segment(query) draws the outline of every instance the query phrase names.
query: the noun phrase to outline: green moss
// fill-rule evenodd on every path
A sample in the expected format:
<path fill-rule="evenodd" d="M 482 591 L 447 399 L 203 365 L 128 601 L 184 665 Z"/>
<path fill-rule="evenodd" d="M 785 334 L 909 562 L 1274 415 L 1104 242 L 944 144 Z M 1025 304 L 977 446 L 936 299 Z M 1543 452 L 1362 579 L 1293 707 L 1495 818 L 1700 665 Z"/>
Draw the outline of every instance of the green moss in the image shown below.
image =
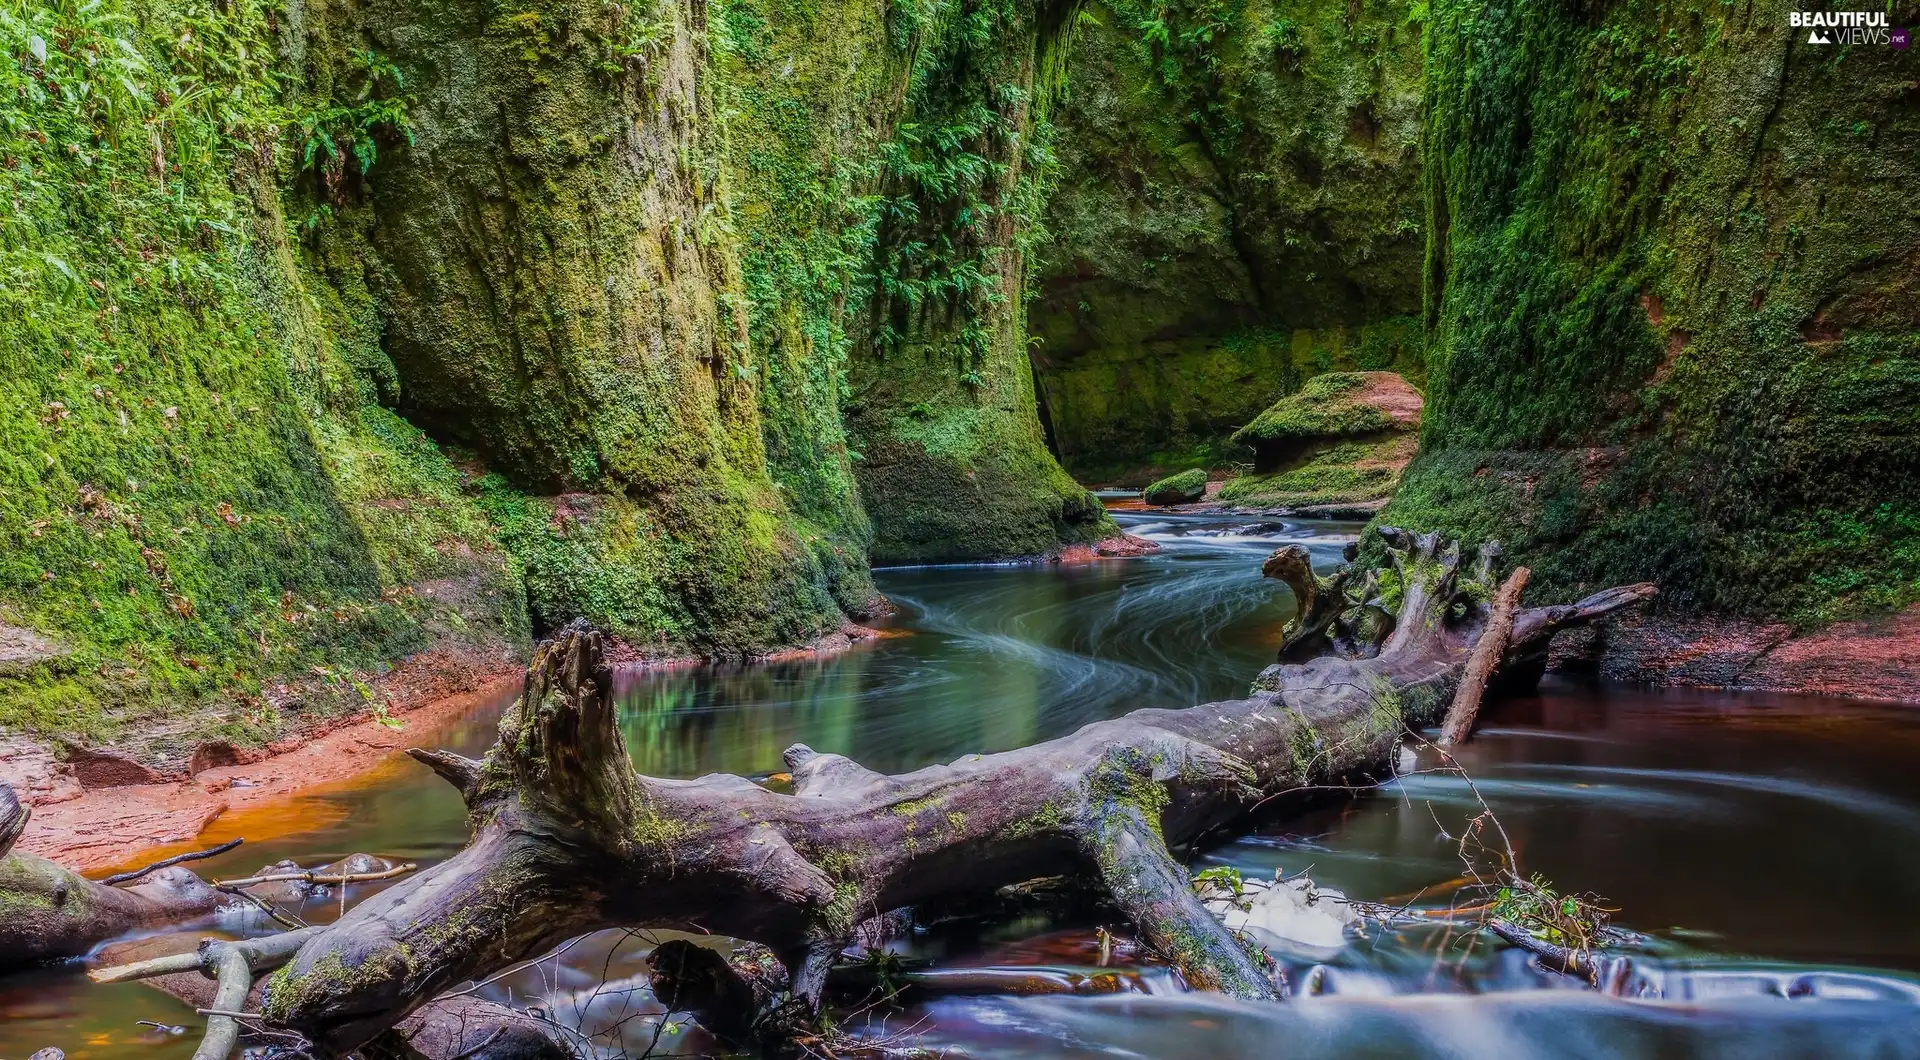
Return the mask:
<path fill-rule="evenodd" d="M 1277 402 L 1232 436 L 1234 443 L 1255 447 L 1327 437 L 1349 437 L 1391 429 L 1395 423 L 1385 412 L 1371 404 L 1352 399 L 1366 386 L 1366 377 L 1360 373 L 1329 373 L 1310 380 L 1297 392 Z"/>
<path fill-rule="evenodd" d="M 1392 495 L 1400 479 L 1400 463 L 1412 449 L 1410 438 L 1369 445 L 1343 444 L 1324 447 L 1287 470 L 1271 474 L 1245 474 L 1224 482 L 1217 496 L 1222 502 L 1278 508 L 1370 503 Z"/>
<path fill-rule="evenodd" d="M 209 733 L 258 742 L 290 720 L 261 696 L 289 674 L 307 678 L 304 692 L 278 696 L 302 717 L 365 707 L 354 671 L 375 671 L 446 636 L 512 646 L 526 635 L 516 577 L 446 463 L 410 425 L 375 404 L 384 380 L 357 321 L 290 240 L 276 183 L 306 161 L 268 131 L 310 113 L 266 65 L 276 50 L 268 11 L 251 2 L 214 9 L 113 0 L 107 3 L 35 5 L 0 23 L 0 45 L 10 57 L 0 81 L 0 197 L 13 207 L 0 228 L 0 620 L 47 632 L 71 653 L 0 682 L 0 724 L 106 739 L 140 728 L 170 748 Z M 445 585 L 433 598 L 414 588 Z"/>
<path fill-rule="evenodd" d="M 1072 816 L 1067 809 L 1055 802 L 1049 802 L 1033 815 L 1012 823 L 1001 830 L 1000 835 L 1007 840 L 1012 840 L 1060 832 L 1071 822 Z"/>
<path fill-rule="evenodd" d="M 1000 559 L 1053 552 L 1064 544 L 1094 540 L 1117 532 L 1099 503 L 1060 468 L 1044 444 L 1026 338 L 1025 257 L 1045 237 L 1038 215 L 1054 179 L 1048 111 L 1068 40 L 1054 13 L 995 0 L 956 0 L 931 6 L 906 35 L 914 56 L 897 136 L 882 154 L 881 211 L 875 246 L 878 287 L 865 337 L 852 363 L 848 417 L 856 470 L 875 529 L 875 562 Z"/>
<path fill-rule="evenodd" d="M 1332 370 L 1391 369 L 1418 377 L 1422 342 L 1418 319 L 1422 217 L 1420 186 L 1421 38 L 1416 5 L 1256 0 L 1105 0 L 1088 7 L 1058 119 L 1060 162 L 1072 176 L 1049 201 L 1046 224 L 1056 237 L 1040 254 L 1032 319 L 1036 365 L 1055 447 L 1082 480 L 1143 482 L 1183 466 L 1162 457 L 1218 442 L 1313 375 Z"/>
<path fill-rule="evenodd" d="M 1208 477 L 1206 470 L 1201 468 L 1193 468 L 1154 482 L 1143 491 L 1143 498 L 1148 504 L 1163 505 L 1189 503 L 1202 499 L 1205 494 Z"/>
<path fill-rule="evenodd" d="M 360 986 L 388 982 L 411 971 L 411 959 L 404 946 L 388 945 L 375 950 L 358 966 L 349 969 L 337 951 L 330 951 L 303 972 L 295 973 L 291 964 L 282 967 L 266 980 L 263 986 L 264 997 L 261 1012 L 267 1019 L 283 1023 L 303 1005 L 332 997 L 347 996 Z"/>
<path fill-rule="evenodd" d="M 1905 189 L 1920 180 L 1915 113 L 1890 102 L 1912 78 L 1899 53 L 1881 47 L 1826 51 L 1794 41 L 1777 19 L 1738 20 L 1716 4 L 1624 2 L 1593 14 L 1564 5 L 1435 4 L 1429 25 L 1427 175 L 1433 217 L 1428 251 L 1429 403 L 1421 454 L 1383 520 L 1500 541 L 1535 572 L 1529 595 L 1564 600 L 1603 585 L 1652 579 L 1663 588 L 1657 606 L 1819 622 L 1903 606 L 1920 597 L 1920 360 L 1920 313 L 1906 291 L 1920 236 Z"/>

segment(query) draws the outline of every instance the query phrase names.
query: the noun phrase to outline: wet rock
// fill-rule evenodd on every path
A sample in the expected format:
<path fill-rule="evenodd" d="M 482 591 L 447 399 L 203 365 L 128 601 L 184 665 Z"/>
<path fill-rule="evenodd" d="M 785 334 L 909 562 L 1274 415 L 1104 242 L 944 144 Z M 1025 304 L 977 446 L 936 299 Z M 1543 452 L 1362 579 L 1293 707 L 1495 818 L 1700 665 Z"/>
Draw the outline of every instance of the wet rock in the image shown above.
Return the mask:
<path fill-rule="evenodd" d="M 263 760 L 267 756 L 259 750 L 238 748 L 226 741 L 207 741 L 198 745 L 190 757 L 187 771 L 190 776 L 197 775 L 210 769 L 237 766 Z"/>
<path fill-rule="evenodd" d="M 1159 544 L 1148 539 L 1129 534 L 1120 534 L 1100 540 L 1094 546 L 1094 551 L 1097 556 L 1104 558 L 1123 558 L 1155 554 L 1161 550 Z"/>
<path fill-rule="evenodd" d="M 1755 621 L 1727 616 L 1629 615 L 1588 630 L 1575 631 L 1554 641 L 1548 668 L 1561 672 L 1595 673 L 1610 680 L 1807 693 L 1920 704 L 1920 670 L 1910 661 L 1920 656 L 1920 606 L 1895 614 L 1839 623 L 1818 632 L 1797 635 L 1788 623 Z"/>
<path fill-rule="evenodd" d="M 1318 888 L 1306 877 L 1271 881 L 1246 881 L 1236 890 L 1220 883 L 1208 887 L 1201 893 L 1206 905 L 1231 929 L 1248 931 L 1257 941 L 1274 948 L 1303 951 L 1313 956 L 1324 956 L 1347 945 L 1347 928 L 1359 918 L 1341 891 Z"/>
<path fill-rule="evenodd" d="M 66 802 L 80 797 L 84 793 L 68 765 L 57 758 L 51 748 L 41 742 L 24 737 L 0 738 L 0 783 L 11 787 L 21 804 L 27 806 L 42 806 Z"/>
<path fill-rule="evenodd" d="M 69 654 L 69 648 L 34 631 L 0 622 L 0 677 L 18 676 L 40 663 L 58 659 Z"/>
<path fill-rule="evenodd" d="M 1219 501 L 1295 511 L 1317 509 L 1319 514 L 1367 511 L 1392 493 L 1416 449 L 1423 398 L 1405 379 L 1393 372 L 1343 372 L 1323 374 L 1308 381 L 1298 392 L 1281 399 L 1231 437 L 1234 443 L 1250 447 L 1255 453 L 1255 471 L 1221 485 Z"/>

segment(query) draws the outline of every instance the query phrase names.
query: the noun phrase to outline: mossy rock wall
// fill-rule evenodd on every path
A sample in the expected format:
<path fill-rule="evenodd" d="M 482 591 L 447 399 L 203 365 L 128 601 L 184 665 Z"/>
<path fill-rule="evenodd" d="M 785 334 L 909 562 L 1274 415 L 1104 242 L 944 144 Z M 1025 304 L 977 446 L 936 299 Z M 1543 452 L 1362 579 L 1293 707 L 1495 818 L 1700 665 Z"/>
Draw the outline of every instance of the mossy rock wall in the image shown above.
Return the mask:
<path fill-rule="evenodd" d="M 906 87 L 899 135 L 884 155 L 871 313 L 852 364 L 847 419 L 858 475 L 875 531 L 872 555 L 876 563 L 1001 559 L 1041 554 L 1117 532 L 1097 500 L 1063 470 L 1046 447 L 1027 353 L 1026 264 L 1036 238 L 1039 212 L 1055 176 L 1048 111 L 1064 70 L 1073 3 L 1022 4 L 1004 0 L 955 0 L 927 7 L 911 32 L 916 60 Z"/>
<path fill-rule="evenodd" d="M 1662 584 L 1661 607 L 1824 621 L 1920 599 L 1920 359 L 1920 109 L 1913 105 L 1913 55 L 1878 44 L 1819 47 L 1788 27 L 1788 4 L 1522 2 L 1493 4 L 1435 2 L 1428 24 L 1429 400 L 1421 452 L 1383 520 L 1499 539 L 1535 570 L 1531 593 L 1558 600 L 1595 586 L 1650 578 Z M 1920 11 L 1896 3 L 1890 24 L 1912 25 Z"/>
<path fill-rule="evenodd" d="M 793 386 L 811 351 L 789 349 L 766 361 L 753 343 L 754 308 L 742 270 L 729 155 L 715 100 L 725 73 L 715 68 L 706 6 L 669 2 L 633 6 L 549 0 L 513 4 L 370 0 L 308 23 L 307 82 L 339 85 L 354 42 L 369 41 L 403 71 L 411 98 L 411 137 L 353 190 L 326 238 L 352 241 L 382 319 L 384 347 L 397 371 L 400 411 L 447 443 L 470 449 L 494 475 L 485 488 L 488 509 L 528 568 L 533 615 L 542 625 L 582 614 L 649 652 L 729 651 L 807 642 L 872 601 L 864 560 L 867 533 L 831 414 L 833 387 Z"/>
<path fill-rule="evenodd" d="M 1423 207 L 1420 182 L 1421 6 L 1396 1 L 1280 3 L 1269 0 L 1184 0 L 1170 5 L 1104 0 L 1086 8 L 1057 122 L 1062 181 L 1045 214 L 1054 239 L 1041 248 L 1032 321 L 1040 386 L 1057 452 L 1083 480 L 1150 479 L 1155 469 L 1219 460 L 1224 436 L 1314 375 L 1337 370 L 1392 369 L 1419 381 L 1421 336 L 1418 320 Z"/>
<path fill-rule="evenodd" d="M 301 161 L 279 134 L 292 106 L 270 73 L 277 42 L 266 7 L 244 0 L 219 8 L 130 0 L 5 5 L 0 25 L 0 203 L 0 511 L 0 626 L 35 631 L 40 656 L 14 659 L 0 678 L 0 729 L 30 728 L 109 740 L 138 733 L 160 743 L 209 735 L 256 743 L 292 723 L 367 703 L 367 679 L 429 646 L 512 661 L 528 631 L 518 570 L 443 454 L 414 427 L 375 400 L 386 379 L 370 318 L 329 284 L 291 236 L 299 216 L 283 212 L 279 180 Z"/>
<path fill-rule="evenodd" d="M 1058 76 L 1059 14 L 967 1 L 890 7 L 816 0 L 606 5 L 568 0 L 385 0 L 282 7 L 64 1 L 5 7 L 0 180 L 5 186 L 0 493 L 0 724 L 110 738 L 179 715 L 179 735 L 261 740 L 281 730 L 285 713 L 365 704 L 367 678 L 429 647 L 514 656 L 532 633 L 584 614 L 646 652 L 739 652 L 805 641 L 875 604 L 866 555 L 877 543 L 853 468 L 864 457 L 886 558 L 972 558 L 1046 552 L 1111 528 L 1043 448 L 1024 351 L 1022 241 L 1044 189 L 1038 82 Z M 943 265 L 914 258 L 911 211 L 960 238 Z M 947 158 L 909 122 L 973 122 L 983 101 L 993 112 Z M 988 164 L 964 190 L 924 178 Z M 993 277 L 962 298 L 943 285 L 960 273 Z M 854 365 L 854 348 L 886 339 L 889 356 Z M 972 194 L 998 212 L 983 226 L 963 215 Z M 842 415 L 849 404 L 866 453 L 850 446 Z"/>

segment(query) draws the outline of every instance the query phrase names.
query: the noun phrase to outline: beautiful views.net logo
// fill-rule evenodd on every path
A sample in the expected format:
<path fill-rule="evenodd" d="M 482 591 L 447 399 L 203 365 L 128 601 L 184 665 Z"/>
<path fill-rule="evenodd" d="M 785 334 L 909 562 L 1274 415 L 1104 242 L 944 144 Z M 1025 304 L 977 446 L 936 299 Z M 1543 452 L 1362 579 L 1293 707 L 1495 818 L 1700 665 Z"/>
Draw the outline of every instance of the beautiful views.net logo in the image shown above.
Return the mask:
<path fill-rule="evenodd" d="M 1820 45 L 1839 44 L 1892 44 L 1890 20 L 1887 12 L 1852 11 L 1796 11 L 1790 13 L 1790 26 L 1796 29 L 1804 28 L 1808 30 L 1807 43 Z M 1897 46 L 1904 47 L 1906 34 L 1904 29 L 1901 33 L 1902 40 Z"/>

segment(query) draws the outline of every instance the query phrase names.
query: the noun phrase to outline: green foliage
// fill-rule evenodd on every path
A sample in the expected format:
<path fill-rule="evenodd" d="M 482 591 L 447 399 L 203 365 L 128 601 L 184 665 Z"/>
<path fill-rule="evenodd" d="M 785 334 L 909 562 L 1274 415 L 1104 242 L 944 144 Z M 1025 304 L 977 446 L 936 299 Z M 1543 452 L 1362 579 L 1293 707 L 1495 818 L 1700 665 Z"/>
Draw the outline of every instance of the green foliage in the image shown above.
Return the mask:
<path fill-rule="evenodd" d="M 1607 931 L 1607 921 L 1613 910 L 1602 904 L 1604 900 L 1590 893 L 1576 895 L 1562 894 L 1541 874 L 1536 873 L 1526 880 L 1512 878 L 1496 892 L 1494 900 L 1486 914 L 1489 918 L 1505 921 L 1542 940 L 1584 954 L 1603 941 Z"/>
<path fill-rule="evenodd" d="M 1114 531 L 1101 506 L 1061 469 L 1046 449 L 1038 421 L 1026 339 L 1024 265 L 1036 242 L 1045 238 L 1039 216 L 1056 174 L 1047 111 L 1056 92 L 1072 25 L 1052 27 L 1034 11 L 1000 0 L 951 0 L 894 20 L 893 46 L 909 45 L 902 72 L 905 104 L 894 138 L 879 149 L 871 315 L 851 370 L 847 422 L 863 459 L 856 467 L 875 527 L 873 555 L 880 562 L 1004 558 L 1053 552 L 1066 543 L 1092 540 Z M 897 30 L 911 20 L 913 37 L 904 43 Z"/>
<path fill-rule="evenodd" d="M 359 85 L 347 102 L 333 102 L 298 114 L 295 125 L 300 168 L 314 168 L 329 194 L 337 195 L 351 160 L 354 173 L 364 177 L 377 161 L 379 139 L 394 136 L 411 144 L 413 136 L 408 110 L 414 101 L 405 91 L 404 77 L 396 65 L 369 50 L 354 49 L 350 57 Z"/>
<path fill-rule="evenodd" d="M 1216 866 L 1194 874 L 1192 878 L 1192 883 L 1195 890 L 1204 894 L 1208 889 L 1217 888 L 1236 898 L 1245 891 L 1245 879 L 1239 870 L 1231 866 Z"/>

